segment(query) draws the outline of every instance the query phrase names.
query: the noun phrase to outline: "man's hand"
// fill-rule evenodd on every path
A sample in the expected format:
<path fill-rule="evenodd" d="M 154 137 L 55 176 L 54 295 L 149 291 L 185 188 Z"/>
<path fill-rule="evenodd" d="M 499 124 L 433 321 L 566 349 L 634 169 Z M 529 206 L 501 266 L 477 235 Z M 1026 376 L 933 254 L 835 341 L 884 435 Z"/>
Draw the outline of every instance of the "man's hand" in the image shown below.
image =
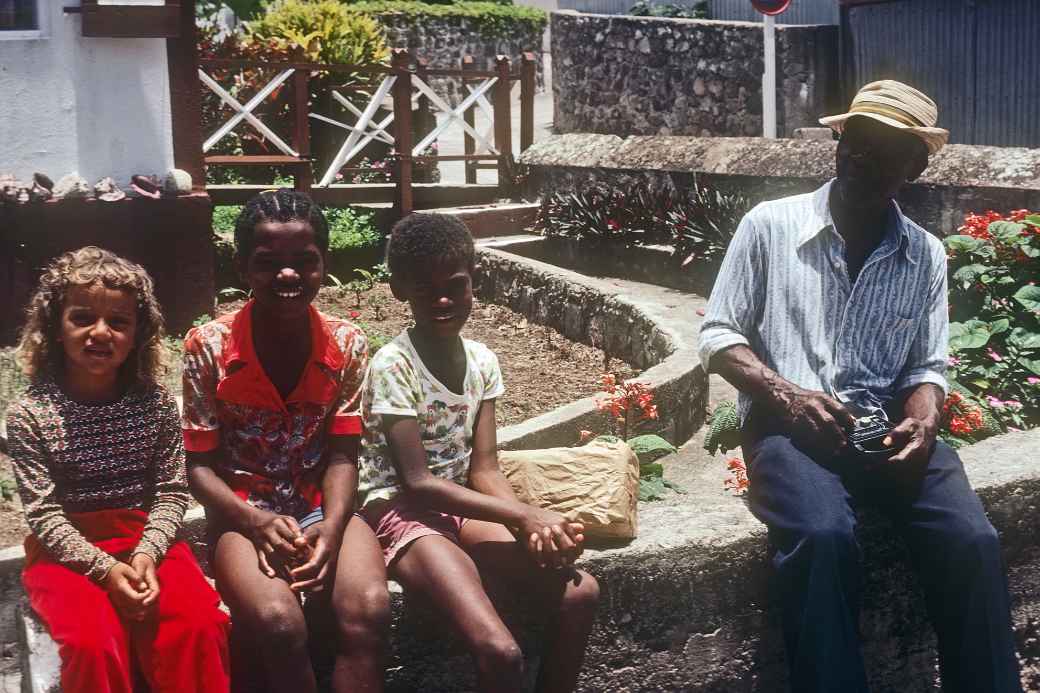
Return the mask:
<path fill-rule="evenodd" d="M 551 511 L 530 507 L 519 528 L 522 542 L 534 560 L 541 566 L 557 568 L 570 565 L 583 553 L 584 543 L 583 524 L 569 521 L 563 516 Z"/>
<path fill-rule="evenodd" d="M 937 432 L 937 426 L 932 422 L 915 418 L 907 417 L 888 433 L 888 436 L 881 442 L 887 447 L 892 447 L 899 451 L 887 459 L 889 463 L 903 463 L 926 464 L 929 458 L 935 443 Z"/>
<path fill-rule="evenodd" d="M 290 570 L 290 589 L 301 592 L 317 592 L 323 589 L 331 565 L 337 560 L 343 536 L 342 531 L 337 532 L 323 521 L 308 527 L 304 534 L 306 542 L 301 553 L 305 562 Z"/>
<path fill-rule="evenodd" d="M 822 392 L 806 390 L 786 382 L 786 386 L 777 390 L 773 399 L 772 408 L 775 414 L 789 427 L 793 438 L 807 443 L 821 452 L 834 455 L 842 451 L 846 445 L 846 430 L 854 425 L 856 419 L 840 402 Z"/>
<path fill-rule="evenodd" d="M 149 594 L 149 589 L 147 581 L 135 568 L 128 564 L 121 562 L 112 567 L 102 584 L 118 613 L 128 620 L 138 622 L 144 621 L 149 611 L 149 607 L 145 605 L 145 601 Z"/>

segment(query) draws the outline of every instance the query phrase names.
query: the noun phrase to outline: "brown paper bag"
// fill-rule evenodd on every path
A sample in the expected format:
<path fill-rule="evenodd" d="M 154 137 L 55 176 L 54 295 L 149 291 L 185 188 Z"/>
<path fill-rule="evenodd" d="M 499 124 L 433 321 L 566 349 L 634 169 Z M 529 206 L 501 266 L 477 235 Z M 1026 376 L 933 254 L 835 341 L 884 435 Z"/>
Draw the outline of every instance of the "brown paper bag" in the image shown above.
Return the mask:
<path fill-rule="evenodd" d="M 625 442 L 594 441 L 581 447 L 499 452 L 499 465 L 522 502 L 561 513 L 571 519 L 585 523 L 585 535 L 590 538 L 634 538 L 637 533 L 637 509 L 639 474 L 639 463 L 636 455 Z"/>

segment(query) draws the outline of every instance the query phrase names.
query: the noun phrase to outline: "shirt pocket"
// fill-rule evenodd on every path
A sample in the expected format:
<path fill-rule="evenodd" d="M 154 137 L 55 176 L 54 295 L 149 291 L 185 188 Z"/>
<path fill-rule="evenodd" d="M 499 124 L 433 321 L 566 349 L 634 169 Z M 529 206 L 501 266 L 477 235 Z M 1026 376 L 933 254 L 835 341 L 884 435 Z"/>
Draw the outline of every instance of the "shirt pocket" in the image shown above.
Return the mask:
<path fill-rule="evenodd" d="M 901 369 L 906 360 L 909 350 L 918 331 L 920 322 L 920 315 L 900 315 L 895 313 L 884 318 L 877 327 L 879 331 L 877 362 L 881 373 L 895 376 Z"/>

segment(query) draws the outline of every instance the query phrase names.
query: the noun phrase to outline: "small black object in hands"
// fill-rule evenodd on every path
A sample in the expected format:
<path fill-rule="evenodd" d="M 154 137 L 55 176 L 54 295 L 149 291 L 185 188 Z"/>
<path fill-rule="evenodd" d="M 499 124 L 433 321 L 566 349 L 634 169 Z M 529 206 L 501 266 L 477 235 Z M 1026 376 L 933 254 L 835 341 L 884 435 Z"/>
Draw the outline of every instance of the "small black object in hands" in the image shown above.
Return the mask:
<path fill-rule="evenodd" d="M 852 448 L 859 454 L 870 456 L 889 455 L 896 451 L 894 447 L 887 447 L 883 445 L 883 440 L 894 427 L 885 419 L 877 415 L 863 416 L 856 419 L 853 429 L 847 433 L 847 439 Z"/>

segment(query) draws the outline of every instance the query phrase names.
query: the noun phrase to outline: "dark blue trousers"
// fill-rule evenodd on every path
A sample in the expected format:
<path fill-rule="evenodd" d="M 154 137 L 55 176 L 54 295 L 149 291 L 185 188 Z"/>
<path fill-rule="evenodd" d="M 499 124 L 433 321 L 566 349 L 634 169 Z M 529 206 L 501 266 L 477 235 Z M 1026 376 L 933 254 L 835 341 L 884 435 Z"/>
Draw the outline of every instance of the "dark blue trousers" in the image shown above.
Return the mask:
<path fill-rule="evenodd" d="M 821 463 L 811 458 L 784 435 L 746 436 L 744 448 L 750 479 L 749 499 L 751 512 L 767 526 L 774 551 L 775 578 L 782 605 L 782 624 L 792 691 L 850 693 L 868 690 L 858 633 L 861 575 L 859 547 L 854 534 L 856 505 L 867 502 L 881 509 L 905 537 L 926 595 L 928 611 L 938 634 L 941 677 L 944 691 L 974 693 L 1021 691 L 1010 617 L 1009 597 L 998 537 L 965 475 L 961 461 L 951 447 L 938 443 L 926 468 L 907 465 L 869 471 L 852 458 L 841 457 Z"/>

